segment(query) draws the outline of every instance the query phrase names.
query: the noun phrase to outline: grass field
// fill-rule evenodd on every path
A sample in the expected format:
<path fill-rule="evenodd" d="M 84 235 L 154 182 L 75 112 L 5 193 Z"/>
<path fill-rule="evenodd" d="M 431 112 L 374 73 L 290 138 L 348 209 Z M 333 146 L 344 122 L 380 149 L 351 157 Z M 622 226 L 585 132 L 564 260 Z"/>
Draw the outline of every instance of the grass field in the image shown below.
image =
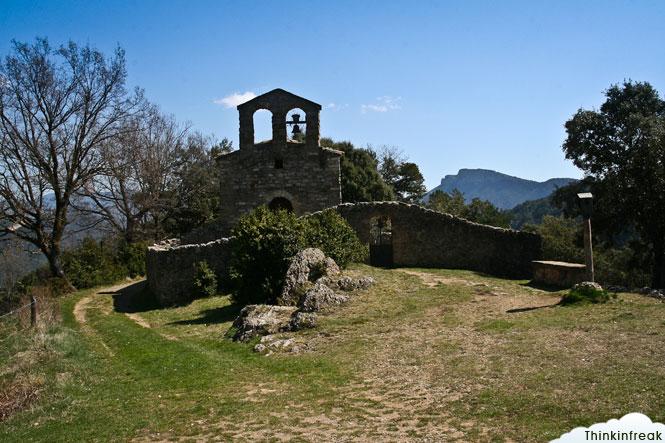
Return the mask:
<path fill-rule="evenodd" d="M 378 283 L 370 290 L 357 293 L 351 302 L 322 316 L 317 329 L 287 334 L 301 344 L 301 352 L 263 356 L 252 351 L 253 344 L 237 344 L 223 338 L 238 310 L 225 296 L 199 300 L 183 308 L 157 309 L 141 295 L 140 284 L 72 294 L 61 302 L 62 321 L 47 330 L 2 341 L 0 355 L 0 386 L 4 392 L 34 392 L 22 409 L 0 423 L 0 441 L 161 441 L 256 440 L 325 441 L 333 440 L 388 441 L 547 441 L 577 426 L 588 425 L 633 412 L 643 412 L 656 421 L 665 421 L 665 304 L 638 295 L 624 294 L 608 304 L 567 307 L 556 306 L 561 294 L 531 288 L 522 281 L 501 280 L 465 271 L 412 269 L 383 270 L 357 265 L 351 272 L 372 275 Z"/>

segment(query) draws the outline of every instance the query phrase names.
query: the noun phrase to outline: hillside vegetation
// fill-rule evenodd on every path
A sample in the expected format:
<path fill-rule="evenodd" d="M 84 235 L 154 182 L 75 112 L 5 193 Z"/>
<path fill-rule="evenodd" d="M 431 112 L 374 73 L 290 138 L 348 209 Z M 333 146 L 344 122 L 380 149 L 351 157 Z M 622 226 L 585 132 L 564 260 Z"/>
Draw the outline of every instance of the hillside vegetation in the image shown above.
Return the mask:
<path fill-rule="evenodd" d="M 570 178 L 554 178 L 541 182 L 519 178 L 491 170 L 481 169 L 460 169 L 457 175 L 446 175 L 441 181 L 440 185 L 429 191 L 425 199 L 437 190 L 451 194 L 456 189 L 463 193 L 467 203 L 476 198 L 488 201 L 500 209 L 510 209 L 521 203 L 531 200 L 537 200 L 548 196 L 557 189 L 577 180 Z"/>
<path fill-rule="evenodd" d="M 62 322 L 38 334 L 9 337 L 0 351 L 0 383 L 3 395 L 17 389 L 36 392 L 19 411 L 11 412 L 0 428 L 1 441 L 110 441 L 271 440 L 278 441 L 381 440 L 546 441 L 574 428 L 640 410 L 656 421 L 665 421 L 665 348 L 655 345 L 665 338 L 665 304 L 635 294 L 620 294 L 617 300 L 605 304 L 568 307 L 556 306 L 562 294 L 533 289 L 521 281 L 501 280 L 466 271 L 407 269 L 385 270 L 355 265 L 351 273 L 374 276 L 378 284 L 323 317 L 317 329 L 286 334 L 297 342 L 300 352 L 259 355 L 248 345 L 231 342 L 223 337 L 239 309 L 225 295 L 202 299 L 175 309 L 156 309 L 142 291 L 140 283 L 72 294 L 62 299 Z"/>

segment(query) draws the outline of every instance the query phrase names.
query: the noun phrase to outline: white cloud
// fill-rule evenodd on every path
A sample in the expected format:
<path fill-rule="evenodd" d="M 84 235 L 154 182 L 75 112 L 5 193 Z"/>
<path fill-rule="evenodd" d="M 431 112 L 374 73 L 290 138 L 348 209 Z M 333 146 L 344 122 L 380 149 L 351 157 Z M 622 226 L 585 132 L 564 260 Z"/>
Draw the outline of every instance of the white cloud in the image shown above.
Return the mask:
<path fill-rule="evenodd" d="M 222 98 L 213 100 L 213 103 L 225 106 L 227 108 L 233 108 L 254 98 L 258 95 L 251 91 L 247 91 L 243 93 L 237 92 Z"/>
<path fill-rule="evenodd" d="M 401 97 L 381 96 L 376 99 L 375 103 L 361 105 L 361 113 L 374 112 L 379 112 L 384 113 L 389 111 L 401 109 Z"/>
<path fill-rule="evenodd" d="M 596 441 L 640 441 L 665 442 L 665 426 L 661 423 L 653 423 L 650 418 L 643 414 L 639 413 L 630 413 L 619 419 L 612 419 L 605 423 L 599 423 L 592 425 L 588 428 L 578 427 L 569 432 L 564 434 L 559 438 L 549 443 L 576 443 Z"/>
<path fill-rule="evenodd" d="M 346 104 L 339 104 L 332 102 L 325 105 L 326 110 L 327 109 L 331 109 L 329 110 L 338 111 L 346 108 L 350 105 Z"/>

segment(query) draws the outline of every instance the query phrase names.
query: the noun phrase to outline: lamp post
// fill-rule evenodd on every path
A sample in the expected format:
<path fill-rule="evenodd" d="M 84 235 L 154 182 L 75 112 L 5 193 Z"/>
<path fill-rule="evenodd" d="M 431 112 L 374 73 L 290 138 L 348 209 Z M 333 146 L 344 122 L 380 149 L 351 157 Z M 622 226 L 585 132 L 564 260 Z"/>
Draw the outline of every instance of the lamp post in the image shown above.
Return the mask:
<path fill-rule="evenodd" d="M 591 218 L 593 211 L 593 195 L 590 193 L 579 193 L 577 195 L 584 222 L 584 238 L 585 260 L 587 280 L 591 282 L 595 282 L 595 277 L 593 259 L 591 224 Z"/>

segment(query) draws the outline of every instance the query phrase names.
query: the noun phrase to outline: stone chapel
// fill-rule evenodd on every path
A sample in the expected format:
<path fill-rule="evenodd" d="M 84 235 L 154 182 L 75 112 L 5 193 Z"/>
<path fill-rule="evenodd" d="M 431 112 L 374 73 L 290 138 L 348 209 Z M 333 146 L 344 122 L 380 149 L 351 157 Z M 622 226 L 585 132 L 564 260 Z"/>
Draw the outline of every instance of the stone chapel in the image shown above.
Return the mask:
<path fill-rule="evenodd" d="M 275 89 L 237 106 L 239 117 L 239 149 L 217 159 L 221 175 L 221 207 L 219 219 L 224 225 L 224 230 L 230 229 L 240 217 L 262 204 L 272 209 L 285 209 L 301 215 L 341 204 L 340 159 L 342 152 L 320 146 L 320 117 L 321 105 L 281 89 Z M 271 113 L 272 137 L 269 141 L 255 141 L 254 114 L 261 109 Z"/>

